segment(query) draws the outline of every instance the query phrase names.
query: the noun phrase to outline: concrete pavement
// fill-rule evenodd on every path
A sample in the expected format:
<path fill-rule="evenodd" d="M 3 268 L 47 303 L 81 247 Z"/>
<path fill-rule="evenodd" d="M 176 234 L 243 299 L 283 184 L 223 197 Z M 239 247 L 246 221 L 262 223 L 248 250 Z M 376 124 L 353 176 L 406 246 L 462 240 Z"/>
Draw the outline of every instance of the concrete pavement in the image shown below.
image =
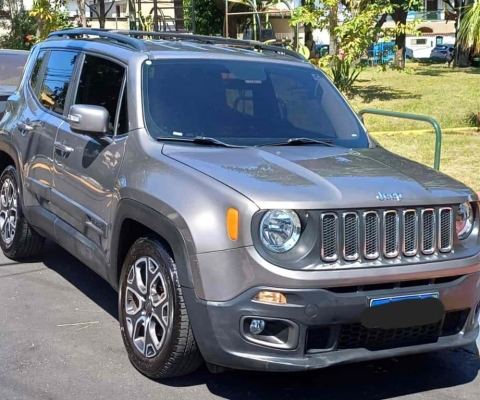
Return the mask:
<path fill-rule="evenodd" d="M 250 373 L 237 371 L 223 375 L 211 375 L 204 368 L 192 376 L 160 383 L 144 378 L 129 364 L 118 329 L 116 292 L 98 276 L 55 245 L 47 244 L 43 258 L 37 262 L 16 264 L 0 255 L 0 400 L 27 399 L 89 400 L 94 399 L 136 400 L 141 399 L 193 399 L 198 400 L 218 398 L 233 399 L 356 399 L 457 399 L 478 400 L 480 396 L 480 360 L 477 347 L 424 355 L 337 367 L 326 370 L 296 374 Z"/>

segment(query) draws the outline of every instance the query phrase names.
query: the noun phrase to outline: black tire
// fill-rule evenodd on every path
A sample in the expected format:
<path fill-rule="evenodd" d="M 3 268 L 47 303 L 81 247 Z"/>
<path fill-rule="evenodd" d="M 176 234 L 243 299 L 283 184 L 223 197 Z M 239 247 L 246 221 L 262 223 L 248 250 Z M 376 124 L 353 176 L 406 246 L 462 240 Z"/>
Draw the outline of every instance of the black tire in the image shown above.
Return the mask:
<path fill-rule="evenodd" d="M 176 265 L 172 257 L 158 238 L 151 236 L 138 239 L 129 250 L 121 272 L 119 294 L 119 321 L 122 338 L 131 362 L 138 371 L 147 376 L 154 379 L 172 378 L 189 374 L 195 371 L 203 363 L 203 359 L 197 346 L 189 320 L 188 314 L 177 275 Z M 145 345 L 146 339 L 145 327 L 143 349 L 142 353 L 133 341 L 131 332 L 135 333 L 137 324 L 133 314 L 127 314 L 127 288 L 135 288 L 140 291 L 137 275 L 132 275 L 136 265 L 143 265 L 145 259 L 152 259 L 157 264 L 152 268 L 159 268 L 147 278 L 141 271 L 141 281 L 148 279 L 152 282 L 161 272 L 167 295 L 165 302 L 168 306 L 167 319 L 168 317 L 167 329 L 161 347 L 157 349 L 150 347 L 157 354 L 147 357 L 148 349 Z M 153 308 L 151 303 L 145 302 L 145 307 L 138 306 L 139 302 L 137 297 L 137 303 L 130 302 L 129 304 L 141 311 L 133 311 L 137 316 L 139 312 L 146 317 L 150 315 L 150 320 L 154 321 L 154 315 L 148 313 L 164 314 L 164 307 Z M 151 282 L 145 286 L 149 288 L 146 294 L 140 293 L 146 299 L 151 298 Z"/>
<path fill-rule="evenodd" d="M 11 184 L 16 195 L 16 224 L 13 235 L 8 238 L 4 238 L 3 229 L 0 235 L 0 245 L 5 256 L 13 260 L 22 260 L 35 257 L 41 252 L 45 238 L 33 229 L 28 222 L 23 214 L 21 196 L 18 184 L 16 170 L 14 166 L 8 166 L 3 172 L 0 178 L 0 190 L 3 190 L 4 185 Z M 4 207 L 2 206 L 0 215 L 3 218 Z"/>

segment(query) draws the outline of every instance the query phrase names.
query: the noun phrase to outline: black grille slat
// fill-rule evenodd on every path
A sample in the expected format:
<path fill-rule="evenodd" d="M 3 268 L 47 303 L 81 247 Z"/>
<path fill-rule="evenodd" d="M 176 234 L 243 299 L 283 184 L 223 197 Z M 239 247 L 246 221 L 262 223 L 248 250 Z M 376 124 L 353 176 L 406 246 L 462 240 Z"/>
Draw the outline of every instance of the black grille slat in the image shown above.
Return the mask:
<path fill-rule="evenodd" d="M 344 259 L 351 261 L 358 259 L 359 255 L 359 250 L 358 246 L 359 240 L 359 222 L 358 215 L 352 212 L 344 215 Z"/>
<path fill-rule="evenodd" d="M 367 212 L 364 217 L 365 223 L 365 257 L 368 259 L 374 259 L 378 258 L 379 254 L 379 243 L 378 245 L 380 235 L 379 222 L 379 215 L 375 212 Z"/>
<path fill-rule="evenodd" d="M 323 260 L 328 261 L 334 261 L 338 259 L 337 251 L 338 231 L 337 216 L 332 213 L 322 215 L 322 248 L 321 255 Z"/>
<path fill-rule="evenodd" d="M 432 209 L 427 209 L 422 211 L 422 252 L 425 254 L 430 254 L 434 253 L 435 249 L 435 211 Z"/>
<path fill-rule="evenodd" d="M 443 208 L 440 210 L 439 239 L 440 243 L 439 247 L 441 252 L 447 252 L 451 250 L 452 245 L 453 233 L 452 212 L 452 208 Z"/>
<path fill-rule="evenodd" d="M 384 255 L 389 258 L 392 258 L 398 256 L 399 236 L 399 227 L 398 214 L 395 210 L 390 210 L 384 213 Z"/>
<path fill-rule="evenodd" d="M 418 219 L 416 210 L 408 210 L 404 212 L 403 224 L 404 228 L 403 229 L 404 251 L 404 255 L 409 256 L 413 256 L 417 254 L 418 244 Z"/>

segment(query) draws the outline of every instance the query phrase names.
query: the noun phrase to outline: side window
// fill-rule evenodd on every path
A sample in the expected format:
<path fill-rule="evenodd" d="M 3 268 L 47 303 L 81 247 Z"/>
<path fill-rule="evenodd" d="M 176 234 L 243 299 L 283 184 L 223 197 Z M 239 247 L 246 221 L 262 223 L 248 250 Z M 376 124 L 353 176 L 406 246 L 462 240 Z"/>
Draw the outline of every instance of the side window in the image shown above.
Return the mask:
<path fill-rule="evenodd" d="M 123 96 L 123 100 L 121 105 L 119 103 L 125 71 L 125 68 L 116 63 L 106 59 L 86 54 L 82 70 L 76 97 L 75 104 L 95 105 L 105 107 L 109 113 L 110 117 L 110 127 L 109 132 L 114 134 L 115 130 L 114 125 L 118 107 L 121 106 L 119 115 L 117 130 L 117 134 L 122 134 L 128 131 L 127 120 L 127 108 L 126 110 L 127 99 L 126 90 Z"/>
<path fill-rule="evenodd" d="M 58 114 L 63 115 L 66 98 L 75 63 L 78 53 L 69 51 L 59 51 L 53 50 L 48 59 L 42 84 L 40 89 L 39 100 L 44 107 Z"/>
<path fill-rule="evenodd" d="M 35 61 L 30 78 L 30 85 L 33 90 L 36 91 L 38 80 L 38 78 L 46 56 L 47 51 L 43 51 L 39 52 L 38 56 Z"/>

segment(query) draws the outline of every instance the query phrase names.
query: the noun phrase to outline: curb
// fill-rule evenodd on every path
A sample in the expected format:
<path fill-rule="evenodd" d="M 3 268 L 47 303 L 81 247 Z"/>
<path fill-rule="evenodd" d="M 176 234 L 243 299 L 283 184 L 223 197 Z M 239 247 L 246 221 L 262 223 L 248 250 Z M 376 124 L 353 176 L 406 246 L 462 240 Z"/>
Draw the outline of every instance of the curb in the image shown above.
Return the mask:
<path fill-rule="evenodd" d="M 368 132 L 373 135 L 378 134 L 390 134 L 401 133 L 414 134 L 429 133 L 433 131 L 433 128 L 429 129 L 411 130 L 387 131 L 384 131 Z M 478 128 L 476 127 L 463 127 L 461 128 L 442 128 L 442 132 L 451 132 L 472 131 L 477 130 L 478 133 Z"/>

